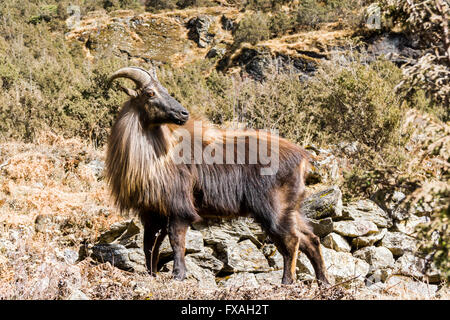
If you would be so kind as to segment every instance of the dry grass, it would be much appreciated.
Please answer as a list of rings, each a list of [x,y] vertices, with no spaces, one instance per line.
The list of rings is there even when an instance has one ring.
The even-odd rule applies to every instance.
[[[144,274],[131,273],[117,269],[108,263],[98,264],[89,258],[74,264],[66,253],[77,252],[83,241],[92,242],[111,224],[122,219],[110,204],[107,189],[103,180],[96,177],[88,165],[92,160],[103,159],[104,150],[98,150],[76,139],[66,139],[47,133],[41,135],[36,144],[9,142],[0,146],[0,265],[0,299],[66,299],[79,289],[91,299],[280,299],[423,299],[418,293],[390,290],[386,291],[374,291],[356,286],[347,290],[338,286],[322,292],[315,284],[299,282],[293,286],[267,285],[256,288],[238,287],[205,290],[188,281],[181,282],[173,281],[168,273],[162,273],[153,279]],[[35,232],[35,218],[44,214],[50,217],[45,232]]]

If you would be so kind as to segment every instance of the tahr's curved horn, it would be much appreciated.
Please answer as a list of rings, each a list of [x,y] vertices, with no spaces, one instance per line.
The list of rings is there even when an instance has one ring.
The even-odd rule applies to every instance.
[[[152,81],[152,77],[151,76],[146,70],[136,67],[127,67],[120,69],[113,74],[111,76],[108,81],[108,85],[110,86],[113,80],[117,79],[118,78],[126,78],[131,80],[134,81],[138,88],[144,88]]]

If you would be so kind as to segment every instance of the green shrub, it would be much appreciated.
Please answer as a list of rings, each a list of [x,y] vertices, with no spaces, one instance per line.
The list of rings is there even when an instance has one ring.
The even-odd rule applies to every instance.
[[[328,22],[335,22],[339,21],[349,27],[355,28],[359,27],[362,13],[363,13],[363,3],[352,0],[302,0],[299,5],[297,11],[296,19],[297,29],[317,29],[320,24]]]
[[[271,35],[269,25],[270,25],[270,21],[267,15],[261,12],[258,12],[254,14],[249,14],[245,15],[243,19],[239,23],[237,30],[235,31],[234,38],[235,44],[239,44],[245,42],[255,44],[260,41],[269,39]]]
[[[400,99],[393,89],[395,85],[401,78],[401,73],[389,62],[381,62],[370,66],[352,65],[348,69],[343,69],[338,73],[321,75],[319,79],[312,81],[312,86],[316,88],[317,93],[311,98],[318,111],[314,116],[321,121],[323,129],[338,135],[340,139],[352,140],[363,144],[374,150],[378,151],[397,137],[393,134],[399,127],[403,113]]]
[[[145,7],[147,11],[159,10],[164,9],[175,9],[177,6],[177,0],[147,0],[145,3]]]
[[[305,0],[300,3],[297,13],[296,20],[297,25],[301,28],[310,28],[314,29],[318,27],[320,23],[328,21],[328,10],[324,4],[317,0]]]
[[[282,11],[278,11],[280,12],[276,12],[271,16],[270,21],[270,30],[275,38],[284,35],[289,30],[293,29],[294,22],[294,18],[290,15]]]

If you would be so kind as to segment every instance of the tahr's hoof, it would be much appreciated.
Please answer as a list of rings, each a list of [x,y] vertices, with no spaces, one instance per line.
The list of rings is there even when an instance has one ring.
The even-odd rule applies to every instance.
[[[330,288],[331,286],[331,285],[328,281],[327,279],[323,280],[318,280],[318,284],[320,288],[325,289]]]
[[[182,281],[185,280],[186,277],[185,274],[173,274],[173,279],[178,281]]]

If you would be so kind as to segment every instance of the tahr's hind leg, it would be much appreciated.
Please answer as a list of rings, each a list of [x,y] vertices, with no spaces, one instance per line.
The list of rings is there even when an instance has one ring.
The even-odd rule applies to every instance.
[[[318,281],[319,285],[329,285],[329,282],[326,276],[326,270],[323,258],[320,247],[320,239],[312,232],[307,224],[300,215],[301,214],[297,213],[297,225],[300,235],[299,249],[305,253],[310,261],[315,271],[316,277]]]
[[[144,226],[144,238],[143,242],[146,261],[146,266],[149,273],[153,276],[157,273],[157,266],[159,258],[159,249],[162,242],[167,234],[167,229],[168,219],[164,217],[157,214],[145,213],[141,215],[141,220]]]
[[[272,240],[283,257],[284,265],[282,281],[282,284],[292,284],[296,278],[296,264],[299,246],[300,235],[295,225],[296,221],[292,212],[286,212],[286,215],[272,213],[271,215],[258,216],[260,221],[262,217],[270,217],[271,220],[267,219],[266,223],[262,222],[261,224]],[[273,218],[275,217],[280,217],[278,221]],[[271,228],[266,227],[271,225]]]

